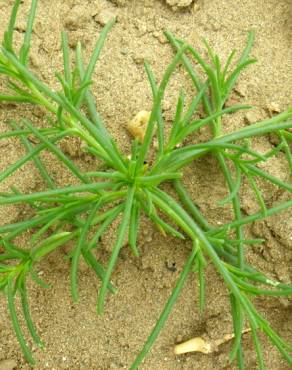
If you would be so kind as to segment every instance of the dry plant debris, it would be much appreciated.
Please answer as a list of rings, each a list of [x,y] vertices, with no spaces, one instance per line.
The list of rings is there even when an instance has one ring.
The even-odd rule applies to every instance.
[[[218,347],[223,344],[233,339],[234,338],[234,334],[226,334],[221,338],[213,341],[207,340],[201,337],[196,337],[182,343],[178,344],[174,347],[174,352],[177,356],[178,355],[184,354],[192,352],[200,352],[205,354],[209,354],[218,351]],[[246,333],[250,331],[250,329],[242,330],[242,334]]]
[[[127,125],[127,129],[133,137],[138,139],[141,143],[143,142],[147,127],[150,118],[151,112],[145,111],[140,111]]]

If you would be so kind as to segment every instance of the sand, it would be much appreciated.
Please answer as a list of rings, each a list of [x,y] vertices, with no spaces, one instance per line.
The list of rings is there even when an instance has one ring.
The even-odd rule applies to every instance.
[[[110,1],[40,0],[37,19],[34,29],[31,66],[42,79],[53,87],[58,86],[53,72],[61,69],[60,31],[67,28],[72,48],[80,39],[88,56],[105,22],[113,15],[117,16],[117,22],[109,35],[94,77],[94,91],[99,110],[109,129],[123,150],[129,152],[130,138],[125,126],[140,110],[151,110],[151,93],[143,66],[143,58],[150,62],[155,74],[159,79],[174,53],[162,33],[165,28],[194,45],[199,51],[203,50],[201,38],[205,37],[224,59],[233,48],[241,51],[244,47],[249,29],[255,29],[256,39],[252,53],[259,61],[243,73],[232,99],[241,103],[253,104],[254,110],[249,115],[241,114],[228,118],[224,130],[228,132],[255,120],[267,118],[271,104],[283,111],[291,102],[291,16],[292,6],[290,0],[199,0],[195,1],[123,0]],[[80,301],[75,305],[70,297],[69,262],[64,258],[70,249],[70,245],[55,252],[39,265],[38,270],[53,288],[45,290],[29,283],[31,311],[40,335],[46,345],[44,351],[34,347],[33,354],[37,361],[36,370],[54,369],[89,370],[128,369],[149,334],[174,286],[188,253],[189,243],[163,237],[148,221],[144,220],[138,242],[142,252],[141,258],[134,258],[127,247],[123,249],[113,276],[118,293],[108,297],[104,317],[98,317],[95,310],[98,282],[86,266],[82,266],[79,276]],[[229,365],[228,358],[231,342],[221,346],[217,352],[209,355],[193,354],[176,357],[173,353],[174,343],[197,336],[219,339],[232,331],[228,292],[210,263],[207,268],[207,308],[202,316],[199,312],[197,279],[195,275],[190,276],[168,321],[150,353],[139,369],[144,370],[208,370],[235,369],[236,365]],[[250,248],[247,259],[271,277],[287,282],[292,278],[291,212],[287,212],[258,223],[249,230],[250,235],[267,239],[263,246]],[[193,198],[213,225],[230,220],[230,207],[218,207],[216,201],[226,196],[224,181],[213,159],[207,157],[193,163],[185,172],[185,182]],[[283,337],[292,343],[292,329],[291,301],[285,299],[261,298],[256,300],[257,307]],[[30,369],[22,356],[8,316],[5,297],[0,295],[0,360],[15,360],[19,369]],[[30,163],[1,185],[1,191],[16,183],[23,192],[42,189],[43,185],[37,170]],[[0,131],[7,130],[6,120],[27,117],[38,124],[44,119],[42,110],[25,105],[16,107],[0,105]],[[191,94],[192,87],[184,72],[176,73],[167,92],[164,104],[166,118],[171,118],[176,97],[181,85]],[[0,143],[0,171],[23,155],[24,151],[19,141],[10,139]],[[264,356],[267,362],[267,370],[288,370],[288,366],[266,338],[262,337]],[[81,154],[78,141],[69,141],[62,147],[84,171],[93,167],[90,158]],[[0,207],[0,224],[24,219],[29,212],[24,206]],[[60,185],[72,183],[72,179],[61,165],[57,164],[52,155],[45,155],[43,159]],[[243,337],[247,370],[257,369],[251,337],[247,334]],[[242,209],[245,214],[253,213],[256,209],[253,196],[246,186],[242,188]],[[267,165],[267,169],[282,179],[288,180],[287,168],[280,157]],[[0,3],[0,36],[4,33],[13,0]],[[273,187],[264,185],[264,195],[269,205],[287,196]],[[25,0],[17,26],[17,42],[21,39],[30,2]],[[268,149],[272,147],[272,138],[261,138],[256,141],[257,148]],[[109,257],[106,246],[101,256],[104,261]],[[103,244],[110,243],[110,234]]]

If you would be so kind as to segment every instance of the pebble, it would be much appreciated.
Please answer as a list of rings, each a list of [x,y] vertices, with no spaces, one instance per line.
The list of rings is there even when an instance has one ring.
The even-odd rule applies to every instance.
[[[171,102],[167,100],[163,100],[162,105],[162,110],[165,111],[169,111],[172,107],[172,106]]]
[[[33,66],[37,68],[39,68],[41,65],[41,61],[39,59],[38,55],[36,53],[32,52],[30,54],[30,60]]]
[[[60,142],[60,146],[65,153],[66,154],[73,158],[77,158],[82,157],[84,153],[81,139],[77,137],[66,137]]]
[[[82,47],[85,48],[89,45],[92,40],[88,33],[85,33],[80,30],[76,30],[78,31],[71,31],[69,37],[69,47],[75,49],[78,43],[81,43]]]
[[[272,115],[276,113],[280,113],[281,111],[279,104],[274,102],[272,102],[266,105],[268,106],[266,107],[269,114]]]
[[[245,114],[245,119],[246,123],[250,124],[254,123],[258,121],[257,115],[253,112],[249,112]]]
[[[110,1],[119,6],[125,6],[128,0],[110,0]]]
[[[71,9],[70,13],[66,19],[65,20],[65,26],[68,30],[73,31],[75,31],[83,28],[85,24],[90,22],[91,15],[90,14],[88,10],[86,9],[81,5],[76,5]]]
[[[145,34],[149,31],[146,24],[139,20],[136,20],[133,22],[135,27],[139,32],[139,36],[143,36]]]
[[[237,83],[237,85],[234,90],[235,90],[235,91],[239,96],[244,97],[247,95],[247,86],[241,82],[239,83]]]
[[[229,99],[225,102],[224,107],[227,108],[237,104],[240,104],[240,100],[237,96],[231,95],[233,96],[229,97]]]
[[[166,37],[163,32],[157,31],[155,31],[154,30],[153,35],[161,44],[165,44],[169,42],[168,41]]]
[[[166,0],[166,3],[175,9],[176,8],[183,8],[189,6],[191,4],[193,0]]]
[[[135,56],[134,55],[133,59],[136,64],[141,65],[144,63],[145,58],[143,56],[139,55]]]
[[[199,2],[195,2],[193,5],[193,12],[198,12],[200,10],[200,6]]]
[[[121,52],[121,54],[126,56],[127,54],[128,56],[129,50],[126,48],[122,48],[120,52]]]
[[[292,306],[292,301],[291,303],[287,297],[279,297],[279,301],[282,306],[287,309]]]
[[[153,238],[152,240],[152,235],[151,237],[150,235],[146,237],[145,240],[148,244],[149,243],[152,242]]]
[[[17,368],[17,364],[16,361],[12,360],[4,360],[0,361],[0,370],[13,370]]]
[[[100,13],[95,16],[95,20],[101,25],[104,26],[111,20],[116,17],[116,15],[112,10],[108,9],[102,9]]]
[[[19,23],[18,21],[16,28],[15,28],[18,32],[22,33],[26,32],[27,27],[27,23],[24,21],[20,21]]]
[[[157,150],[159,147],[159,143],[157,139],[154,139],[153,142],[153,148]]]

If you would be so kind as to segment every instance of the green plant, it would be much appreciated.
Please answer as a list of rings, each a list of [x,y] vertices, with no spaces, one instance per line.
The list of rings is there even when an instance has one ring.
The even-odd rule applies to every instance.
[[[116,291],[110,280],[126,235],[134,255],[139,256],[137,236],[141,211],[164,233],[192,241],[193,247],[171,296],[144,347],[130,368],[137,369],[162,328],[188,275],[192,272],[198,273],[200,288],[200,309],[204,310],[206,257],[213,263],[229,290],[235,337],[230,360],[237,358],[239,369],[244,368],[241,340],[244,321],[250,325],[260,369],[264,367],[258,331],[263,331],[291,365],[291,347],[282,340],[255,308],[249,296],[256,295],[287,296],[292,294],[292,286],[271,280],[246,262],[244,256],[244,245],[258,243],[262,240],[245,240],[244,227],[256,221],[277,213],[292,206],[291,200],[268,209],[255,179],[259,177],[290,193],[292,186],[261,169],[258,165],[281,152],[285,153],[287,164],[292,169],[291,153],[288,144],[292,136],[292,109],[266,120],[225,135],[221,128],[224,115],[251,107],[236,105],[225,109],[225,103],[241,71],[255,60],[248,57],[253,41],[253,33],[249,34],[247,46],[237,63],[231,68],[235,52],[231,53],[224,66],[206,42],[211,64],[206,61],[190,46],[177,39],[168,31],[166,35],[176,51],[176,55],[167,68],[160,83],[156,82],[149,64],[144,63],[153,94],[153,106],[143,143],[133,140],[130,159],[121,152],[106,129],[98,113],[90,90],[92,75],[107,34],[115,21],[108,23],[103,30],[87,66],[85,67],[80,43],[76,46],[74,63],[70,59],[67,35],[62,33],[64,74],[56,73],[62,90],[56,92],[39,80],[28,68],[29,51],[37,0],[33,0],[23,44],[18,53],[13,46],[13,31],[21,0],[16,0],[0,53],[0,72],[7,77],[8,95],[0,95],[0,102],[26,103],[38,105],[46,109],[49,114],[47,129],[35,127],[28,119],[9,123],[13,129],[0,135],[0,139],[19,136],[28,153],[0,174],[0,181],[3,181],[29,161],[33,160],[47,187],[46,191],[23,194],[14,186],[11,193],[0,193],[0,205],[23,203],[30,205],[34,213],[30,219],[0,227],[0,288],[6,295],[13,326],[26,359],[33,364],[33,359],[22,330],[15,307],[15,296],[20,296],[25,322],[34,341],[41,346],[30,315],[26,286],[26,282],[29,277],[42,287],[48,287],[36,274],[35,267],[40,260],[69,241],[73,244],[71,255],[71,290],[74,301],[78,300],[78,264],[82,257],[102,281],[97,302],[97,314],[102,314],[107,293]],[[218,160],[230,194],[220,203],[232,203],[235,220],[219,227],[212,226],[191,200],[183,183],[183,167],[208,153]],[[178,64],[183,64],[198,91],[187,108],[184,91],[180,92],[170,135],[165,135],[161,103],[170,78]],[[82,173],[57,144],[66,136],[79,137],[84,144],[84,150],[103,163],[97,172]],[[80,184],[59,188],[38,155],[45,150],[54,154],[72,173]],[[99,239],[113,221],[121,217],[115,242],[107,266],[103,267],[95,257],[94,250],[99,247]],[[260,207],[260,212],[248,217],[242,217],[239,191],[243,177],[247,178]],[[252,149],[252,138],[274,132],[279,136],[279,144],[264,155]],[[212,127],[213,137],[204,143],[185,145],[187,139],[205,125]],[[153,163],[144,166],[156,131],[158,139],[158,147]],[[17,246],[16,238],[29,229],[32,233],[28,248]],[[179,199],[175,200],[161,185],[166,181],[172,184]],[[194,58],[201,67],[205,78],[201,79],[193,67],[190,58]],[[199,119],[193,118],[202,103],[206,115]],[[32,145],[27,136],[33,136],[39,143]]]

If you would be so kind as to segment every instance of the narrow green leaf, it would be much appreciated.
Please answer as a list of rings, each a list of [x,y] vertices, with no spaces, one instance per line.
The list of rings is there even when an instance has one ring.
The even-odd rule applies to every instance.
[[[153,344],[158,336],[170,314],[175,303],[180,293],[191,270],[192,265],[194,261],[196,251],[195,247],[190,254],[180,275],[175,287],[172,292],[172,293],[165,306],[151,333],[143,347],[143,348],[136,358],[132,365],[131,364],[130,370],[136,370],[142,362],[145,357],[150,350]]]
[[[255,326],[252,324],[250,324],[252,335],[253,340],[257,355],[259,370],[265,370],[264,360],[263,357],[263,353],[262,351],[260,342],[257,334],[257,330]]]
[[[99,190],[109,188],[113,185],[111,182],[98,182],[100,183],[86,184],[74,186],[67,186],[69,187],[55,189],[43,192],[39,192],[30,194],[18,195],[12,195],[7,198],[5,197],[0,197],[0,204],[2,205],[6,204],[10,204],[35,200],[43,200],[43,198],[49,198],[53,196],[59,195],[63,195],[75,193],[90,192],[94,194],[99,194]]]
[[[102,30],[91,57],[88,65],[85,72],[84,81],[88,81],[91,80],[92,75],[94,71],[95,66],[99,58],[100,54],[101,51],[106,39],[108,33],[115,23],[115,18],[114,18],[108,22]]]
[[[62,33],[62,42],[63,60],[63,64],[65,80],[70,87],[72,86],[72,80],[70,64],[70,59],[68,41],[68,36],[66,32],[64,30]]]
[[[133,204],[131,211],[131,214],[129,226],[129,244],[132,250],[133,254],[137,257],[139,257],[139,251],[137,247],[137,238],[139,225],[140,211],[140,205],[138,201],[134,199]]]
[[[64,245],[64,244],[72,238],[72,233],[70,232],[65,232],[65,231],[58,234],[56,234],[46,239],[36,247],[35,246],[32,250],[31,248],[30,256],[33,261],[39,261],[45,256],[53,251],[60,246]]]
[[[244,317],[243,313],[242,308],[233,294],[230,294],[230,299],[231,309],[233,324],[235,338],[230,356],[230,360],[231,362],[235,359],[236,355],[238,359],[239,352],[241,352],[242,340],[242,334],[244,322]],[[241,363],[241,367],[243,366]]]
[[[27,120],[23,120],[23,122],[28,129],[40,140],[42,141],[47,148],[49,150],[54,154],[56,155],[58,159],[66,165],[74,175],[85,183],[88,183],[88,180],[86,178],[69,158],[55,145],[41,133],[38,129],[34,128],[32,124]],[[64,133],[66,132],[65,130]]]
[[[46,144],[40,144],[24,156],[21,158],[15,163],[10,166],[5,170],[0,173],[0,182],[1,182],[11,175],[26,163],[31,160],[34,156],[39,154],[42,150],[46,149]],[[67,136],[67,132],[63,132],[51,138],[50,137],[50,142],[56,142],[60,140],[64,137]]]
[[[32,35],[34,19],[35,19],[38,0],[32,0],[31,3],[30,13],[29,14],[27,23],[26,30],[23,43],[20,50],[20,54],[19,58],[20,62],[24,65],[26,65],[28,61],[29,52],[31,40],[31,35]]]
[[[73,301],[78,301],[77,279],[78,269],[78,265],[81,253],[82,253],[82,249],[84,246],[86,242],[87,235],[93,220],[97,212],[100,207],[100,203],[97,201],[94,205],[83,227],[82,226],[80,237],[76,246],[73,251],[71,263],[71,290]]]
[[[51,189],[55,188],[55,184],[51,177],[42,163],[42,162],[38,156],[36,154],[33,159],[36,167],[39,171],[41,175],[46,182],[50,189],[51,187]],[[23,135],[20,136],[20,137],[28,153],[30,153],[32,150],[33,152],[33,147],[28,139]],[[15,130],[19,129],[16,123],[14,122],[10,122],[10,124]]]
[[[108,212],[102,213],[102,215],[97,217],[93,220],[92,224],[95,225],[98,223],[102,222],[102,224],[101,224],[92,238],[88,243],[83,249],[86,251],[88,251],[93,248],[95,248],[100,238],[107,229],[113,222],[124,209],[124,205],[123,203],[109,210]]]
[[[177,142],[176,137],[178,133],[182,128],[182,117],[185,101],[185,91],[181,90],[178,98],[175,115],[171,131],[169,136],[169,140],[167,146],[167,150],[172,150],[175,145],[176,144],[173,144]]]
[[[157,119],[158,131],[158,157],[162,156],[164,149],[164,136],[165,138],[164,129],[164,124],[161,107],[159,107]],[[151,88],[153,97],[153,100],[155,100],[158,92],[158,86],[157,86],[155,78],[151,68],[148,62],[146,61],[145,60],[144,65]]]
[[[28,347],[21,328],[20,325],[17,315],[14,300],[14,296],[13,292],[14,288],[12,278],[9,278],[8,281],[7,292],[8,302],[8,306],[13,326],[15,333],[24,355],[27,360],[31,365],[32,365],[36,364],[32,356],[31,352]]]
[[[12,51],[13,49],[13,35],[16,21],[17,15],[19,9],[20,3],[21,5],[21,0],[15,0],[9,20],[8,28],[6,32],[5,32],[3,45],[7,50]]]
[[[49,289],[51,286],[43,281],[43,280],[39,278],[38,274],[36,272],[32,267],[30,270],[30,276],[35,283],[41,287],[45,289]]]
[[[27,293],[25,278],[23,278],[20,291],[22,308],[25,320],[30,333],[34,341],[39,347],[43,347],[43,344],[39,337],[37,333],[30,314],[29,304],[28,300]]]
[[[95,272],[98,277],[103,281],[103,280],[105,276],[105,271],[101,264],[99,263],[93,255],[91,251],[86,251],[82,250],[82,254],[84,258],[87,263]],[[112,293],[116,293],[117,289],[109,282],[108,286],[108,290]]]
[[[101,289],[99,293],[98,300],[97,310],[98,314],[102,314],[104,310],[104,302],[109,281],[121,248],[123,243],[129,222],[134,198],[135,188],[129,187],[127,194],[124,213],[123,217],[117,232],[117,238],[115,243],[113,249],[108,265]]]
[[[169,80],[177,65],[180,62],[183,55],[189,46],[183,45],[176,55],[173,60],[169,65],[164,74],[161,82],[158,89],[156,97],[154,100],[152,109],[149,121],[147,127],[144,139],[139,155],[137,162],[137,168],[139,171],[142,167],[147,154],[152,140],[154,129],[154,124],[157,120],[165,90],[169,81]]]

